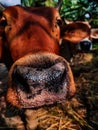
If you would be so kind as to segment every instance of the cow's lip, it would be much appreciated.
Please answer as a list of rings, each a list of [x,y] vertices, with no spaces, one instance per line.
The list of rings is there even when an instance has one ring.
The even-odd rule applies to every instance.
[[[40,54],[36,55],[38,56],[38,59],[36,59],[37,57],[35,56],[28,56],[15,62],[9,73],[9,81],[8,90],[11,88],[12,91],[13,89],[16,94],[17,92],[17,99],[19,104],[20,104],[19,107],[24,108],[31,108],[40,107],[44,105],[47,105],[61,102],[66,99],[67,93],[68,90],[72,81],[71,80],[69,68],[67,61],[61,57],[54,54],[53,54],[43,53],[40,57]],[[7,97],[9,101],[10,102],[13,104],[12,98],[11,100],[8,93],[7,95]],[[47,60],[48,58],[48,62],[46,62]],[[45,60],[44,61],[44,62],[41,61]],[[17,106],[16,103],[15,105]],[[38,61],[39,59],[39,63]],[[36,63],[37,61],[37,65]]]

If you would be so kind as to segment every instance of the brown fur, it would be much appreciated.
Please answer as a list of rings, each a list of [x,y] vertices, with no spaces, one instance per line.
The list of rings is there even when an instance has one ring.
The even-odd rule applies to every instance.
[[[47,51],[52,52],[58,54],[59,52],[59,46],[58,44],[60,36],[60,29],[58,25],[57,24],[57,20],[61,18],[60,17],[59,14],[57,10],[53,8],[45,8],[46,12],[47,13],[41,14],[43,13],[39,14],[36,12],[40,12],[45,9],[41,8],[34,9],[32,7],[32,11],[31,11],[20,6],[13,6],[6,8],[1,19],[1,22],[3,19],[3,21],[5,20],[7,24],[5,27],[4,34],[5,32],[5,39],[3,44],[6,46],[6,52],[11,53],[9,54],[10,56],[9,61],[6,61],[6,64],[8,67],[12,65],[13,61],[14,62],[21,57],[30,52],[43,51]],[[5,54],[1,54],[1,60],[2,58],[5,63],[5,59],[9,60],[8,59]],[[3,51],[3,46],[1,47],[0,47]],[[50,17],[47,17],[48,16]]]
[[[63,39],[75,44],[79,43],[82,39],[86,38],[90,38],[91,31],[90,26],[86,23],[78,21],[77,22],[73,22],[63,26],[62,33],[62,35]]]
[[[43,87],[41,94],[45,91],[46,95],[42,95],[42,96],[38,105],[35,100],[32,98],[32,102],[34,101],[35,105],[28,106],[26,103],[26,109],[28,107],[37,107],[43,105],[47,105],[52,104],[56,102],[60,102],[65,99],[66,99],[67,94],[72,96],[75,92],[75,85],[72,73],[69,65],[65,59],[61,58],[62,59],[60,62],[62,68],[63,61],[65,63],[64,66],[64,70],[63,70],[59,68],[58,67],[57,73],[53,75],[52,74],[51,66],[56,65],[59,58],[59,45],[61,29],[58,23],[61,19],[59,14],[57,10],[55,8],[49,7],[42,7],[36,8],[30,7],[32,8],[26,8],[19,6],[13,6],[6,8],[3,12],[1,20],[1,23],[5,23],[3,32],[1,35],[2,40],[0,46],[1,44],[0,50],[1,48],[1,59],[6,65],[10,71],[9,72],[8,84],[7,97],[7,101],[16,106],[20,108],[25,107],[25,106],[22,106],[21,101],[22,100],[18,98],[20,94],[21,96],[22,90],[20,90],[20,83],[15,80],[14,82],[13,77],[16,76],[17,68],[17,67],[13,68],[13,66],[19,66],[20,62],[23,67],[26,63],[26,67],[28,66],[32,68],[33,68],[32,63],[35,62],[34,67],[38,70],[39,68],[45,71],[45,73],[48,67],[44,68],[44,66],[45,65],[46,66],[51,63],[50,70],[51,76],[46,78],[48,78],[46,83],[52,80],[55,84],[55,86],[50,85],[52,88],[52,90],[48,90]],[[58,93],[54,92],[56,88],[56,77],[57,79],[56,74],[59,74],[58,72],[60,72],[60,80],[62,81],[62,85],[61,86],[59,81],[58,86],[59,90]],[[31,63],[30,63],[29,57],[34,57],[37,55],[41,55],[40,60],[39,62],[31,58]],[[47,53],[48,53],[52,54],[50,55],[42,61],[42,57],[46,57]],[[23,76],[24,74],[22,75],[20,74],[18,75],[22,77],[23,81],[26,80]],[[38,64],[42,64],[44,65],[43,66],[38,68],[37,66]],[[50,59],[46,64],[43,64],[43,63],[47,61],[47,58]],[[40,82],[38,88],[42,88],[40,84]],[[52,57],[53,60],[54,61],[50,62]],[[28,88],[26,89],[28,89],[32,86],[28,86]],[[34,97],[38,97],[40,95],[36,94],[38,95]],[[44,96],[45,96],[45,100],[43,101]],[[53,100],[51,96],[55,97],[54,98]],[[56,57],[56,59],[54,58],[53,57]],[[19,91],[17,94],[18,89]],[[63,91],[63,94],[61,92]],[[36,85],[36,80],[35,83]],[[59,87],[60,84],[60,89]],[[64,92],[63,89],[65,90]],[[31,93],[33,92],[32,90]]]

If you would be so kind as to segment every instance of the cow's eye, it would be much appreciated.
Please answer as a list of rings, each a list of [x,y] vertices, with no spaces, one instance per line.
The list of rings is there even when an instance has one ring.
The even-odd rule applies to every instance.
[[[60,27],[62,24],[62,20],[61,19],[57,19],[57,23]]]
[[[0,19],[0,23],[2,26],[6,26],[7,25],[7,21],[5,17],[6,16],[2,16],[1,21]]]

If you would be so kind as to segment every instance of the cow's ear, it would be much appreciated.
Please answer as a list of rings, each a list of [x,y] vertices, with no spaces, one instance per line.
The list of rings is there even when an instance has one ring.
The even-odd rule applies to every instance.
[[[73,23],[66,24],[62,27],[61,31],[61,35],[62,39],[64,39],[72,43],[78,43],[85,38],[89,38],[90,36],[91,30],[89,26],[85,23],[81,22],[71,22]]]
[[[92,28],[91,31],[91,38],[94,39],[98,39],[98,28]]]
[[[16,9],[12,7],[9,7],[5,9],[2,14],[1,22],[2,24],[5,28],[5,32],[9,32],[7,31],[11,30],[12,26],[14,25],[17,20],[18,16],[18,13]]]
[[[18,17],[18,13],[17,9],[13,6],[9,7],[7,7],[3,12],[2,18],[3,16],[7,22],[8,25],[11,24],[15,23]]]

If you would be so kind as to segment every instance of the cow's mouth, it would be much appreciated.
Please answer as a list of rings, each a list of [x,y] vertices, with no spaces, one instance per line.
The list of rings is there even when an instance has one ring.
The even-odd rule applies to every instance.
[[[40,54],[29,55],[16,61],[12,67],[9,73],[9,84],[7,94],[7,101],[14,105],[15,106],[22,108],[33,108],[40,107],[44,105],[54,104],[55,103],[59,103],[66,99],[66,96],[68,92],[70,86],[73,82],[70,73],[70,68],[66,60],[65,60],[61,57],[54,54],[46,53],[38,53]]]

